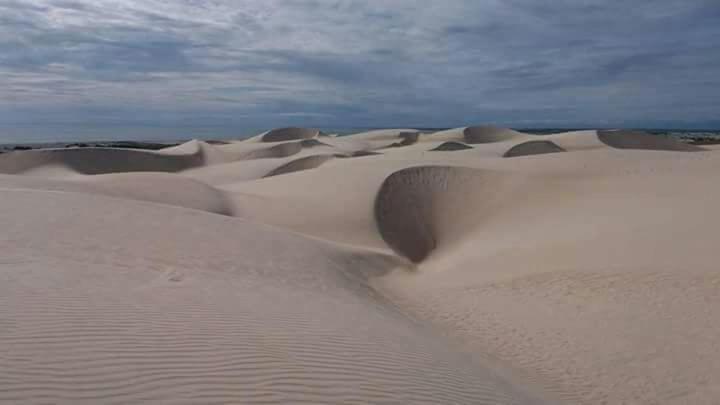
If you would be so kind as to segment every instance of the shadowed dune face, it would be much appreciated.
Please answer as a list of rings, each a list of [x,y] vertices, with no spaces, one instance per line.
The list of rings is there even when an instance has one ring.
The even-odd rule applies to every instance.
[[[394,148],[408,146],[412,145],[418,142],[420,137],[420,133],[418,132],[403,131],[398,133],[394,138],[400,141],[393,142],[387,145],[383,146],[377,149]]]
[[[166,155],[148,151],[129,149],[83,148],[81,149],[52,149],[23,151],[7,153],[0,155],[0,173],[11,174],[17,174],[45,166],[58,166],[65,167],[78,173],[91,175],[124,172],[176,172],[205,164],[205,158],[201,152],[188,155]]]
[[[375,203],[375,216],[381,236],[394,251],[416,263],[421,262],[437,247],[436,232],[432,219],[433,212],[435,208],[432,196],[434,190],[442,188],[442,183],[447,181],[449,168],[437,168],[419,167],[399,171],[389,176],[382,185],[377,195]]]
[[[473,149],[473,147],[460,142],[448,141],[440,145],[435,148],[429,151],[457,151],[464,150]]]
[[[303,148],[303,144],[300,142],[286,142],[280,144],[265,148],[251,151],[243,155],[242,158],[246,160],[252,159],[279,158],[288,157],[300,153]]]
[[[408,146],[417,143],[419,139],[420,133],[418,132],[402,132],[397,136],[402,140],[397,144],[393,144],[396,146]]]
[[[551,141],[529,141],[514,146],[502,156],[507,158],[514,157],[561,152],[565,152],[565,150]]]
[[[316,168],[335,157],[331,155],[316,155],[314,156],[309,156],[297,159],[292,161],[273,170],[263,177],[270,177],[305,170]]]
[[[468,127],[463,130],[463,136],[467,144],[477,144],[499,142],[505,141],[525,135],[519,132],[510,129],[487,126],[475,126],[471,127]]]
[[[441,243],[450,244],[476,225],[485,214],[484,209],[490,206],[494,197],[489,195],[483,200],[486,191],[490,194],[501,194],[498,184],[499,175],[476,169],[442,166],[420,166],[399,170],[386,178],[376,196],[374,207],[374,214],[378,229],[384,241],[397,253],[415,263],[423,262]]]
[[[92,186],[101,194],[123,198],[165,204],[200,210],[217,214],[231,216],[237,214],[233,204],[222,191],[200,181],[167,173],[118,173],[95,176],[87,183]]]
[[[309,148],[321,146],[331,146],[327,144],[316,139],[306,139],[299,142],[302,147],[305,148]]]
[[[0,175],[0,189],[34,190],[73,193],[105,196],[121,199],[149,202],[198,210],[228,216],[237,215],[236,205],[226,197],[225,192],[200,181],[171,173],[137,172],[135,173],[118,173],[89,176],[74,176],[70,179],[48,179],[37,176],[12,176]]]
[[[262,136],[262,142],[283,142],[297,140],[311,139],[316,138],[319,134],[319,130],[315,129],[292,127],[285,128],[273,129]]]
[[[352,158],[356,157],[360,157],[375,156],[382,155],[382,153],[373,151],[354,151],[356,152],[351,152],[350,154],[342,156],[343,157]]]
[[[689,152],[702,151],[705,149],[697,146],[684,143],[678,140],[666,137],[654,135],[639,131],[619,130],[598,130],[597,135],[598,139],[605,144],[611,147],[619,149],[638,149],[653,150],[676,151],[687,151]]]

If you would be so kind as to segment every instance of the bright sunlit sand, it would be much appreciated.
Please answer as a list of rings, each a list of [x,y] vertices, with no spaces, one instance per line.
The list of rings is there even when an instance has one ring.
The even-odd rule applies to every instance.
[[[549,403],[713,403],[720,394],[720,328],[717,324],[720,295],[716,248],[720,220],[712,212],[719,205],[720,150],[631,131],[584,131],[541,136],[492,127],[471,127],[426,134],[409,129],[373,131],[338,138],[314,130],[287,128],[220,145],[194,141],[156,151],[103,148],[44,149],[0,154],[0,403],[24,403],[398,403],[528,404]]]

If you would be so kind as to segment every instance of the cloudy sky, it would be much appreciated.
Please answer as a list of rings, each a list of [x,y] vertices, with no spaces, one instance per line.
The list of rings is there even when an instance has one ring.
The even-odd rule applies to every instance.
[[[720,126],[720,0],[376,0],[0,0],[0,123],[17,124],[130,123],[140,125],[242,125],[255,128],[289,125],[352,126],[451,126],[475,123],[492,123],[517,127],[610,126]]]

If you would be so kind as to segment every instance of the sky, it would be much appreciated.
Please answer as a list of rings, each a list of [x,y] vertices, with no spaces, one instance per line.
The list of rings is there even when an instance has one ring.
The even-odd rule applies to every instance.
[[[266,128],[291,125],[333,127],[450,127],[484,123],[516,127],[665,127],[698,128],[720,127],[720,0],[443,0],[0,0],[0,127],[105,126],[231,127]]]

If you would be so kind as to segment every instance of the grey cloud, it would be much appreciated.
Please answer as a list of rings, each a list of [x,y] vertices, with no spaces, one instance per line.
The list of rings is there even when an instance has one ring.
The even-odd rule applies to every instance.
[[[720,5],[714,0],[660,0],[631,4],[617,0],[566,0],[551,2],[516,0],[496,2],[470,0],[373,2],[326,0],[304,1],[158,0],[0,0],[0,116],[12,110],[15,117],[31,116],[38,110],[96,118],[89,105],[115,112],[113,118],[138,117],[137,111],[156,111],[141,116],[205,120],[215,117],[241,117],[271,126],[273,116],[309,121],[323,119],[330,125],[354,125],[442,126],[484,121],[506,124],[551,123],[555,126],[604,123],[626,123],[717,122],[711,112],[720,109],[718,70],[720,66]]]

